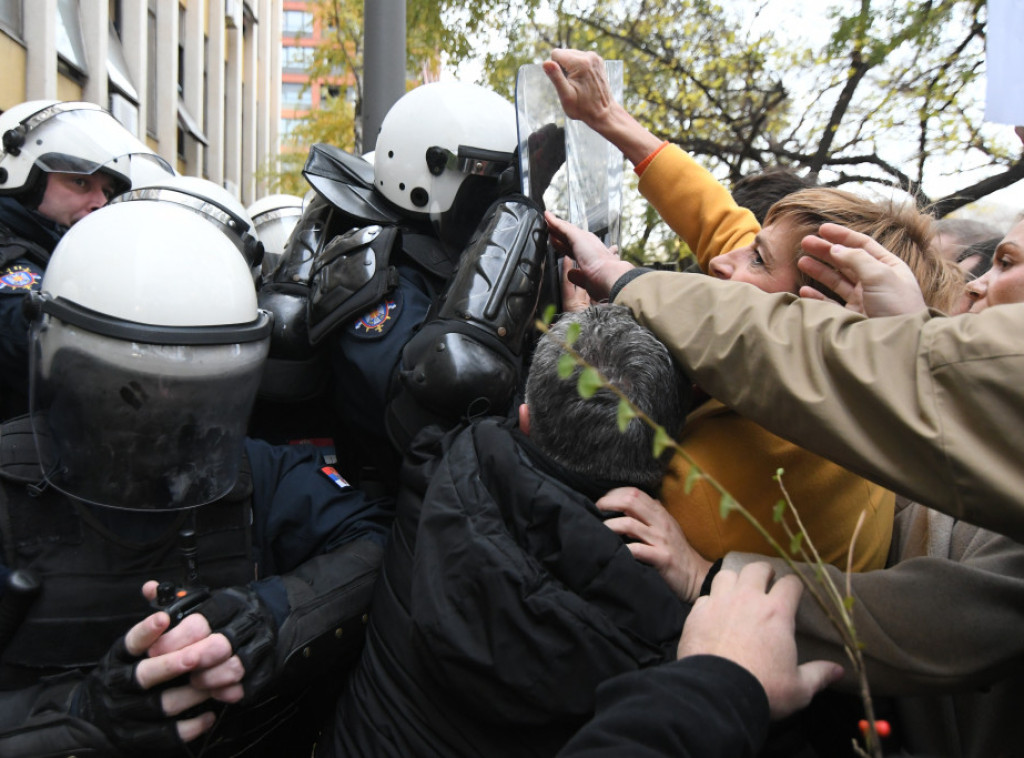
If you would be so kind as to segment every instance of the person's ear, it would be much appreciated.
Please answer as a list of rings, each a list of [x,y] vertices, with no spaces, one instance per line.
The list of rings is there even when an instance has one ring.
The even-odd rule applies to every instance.
[[[523,434],[529,435],[530,423],[529,409],[527,404],[524,403],[519,405],[519,427]]]

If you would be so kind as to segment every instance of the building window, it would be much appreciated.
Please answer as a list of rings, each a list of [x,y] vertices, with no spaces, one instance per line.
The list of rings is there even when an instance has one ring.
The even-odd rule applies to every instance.
[[[313,15],[309,12],[303,11],[283,10],[282,36],[286,38],[298,38],[312,34],[313,26]]]
[[[296,83],[284,82],[282,85],[282,107],[286,109],[297,110],[309,110],[312,106],[312,92],[310,87],[302,83]]]
[[[60,59],[72,69],[81,75],[88,76],[88,70],[80,21],[80,12],[78,0],[58,0],[57,29],[57,51]]]
[[[108,16],[111,24],[119,38],[122,33],[123,16],[122,11],[122,4],[121,0],[108,0]]]
[[[22,0],[0,0],[0,28],[10,32],[19,39],[23,36],[22,17]]]
[[[138,103],[139,97],[130,73],[120,38],[115,27],[111,22],[108,37],[108,50],[107,69],[110,85],[134,102]]]
[[[183,85],[185,78],[185,41],[186,13],[185,9],[179,7],[178,20],[178,37],[179,41],[178,50],[177,73],[177,87],[179,95],[184,95],[184,89]]]
[[[313,61],[314,47],[283,46],[283,51],[282,70],[286,73],[306,73],[312,65]]]
[[[279,137],[282,142],[290,139],[294,130],[299,123],[301,123],[301,119],[297,119],[281,118],[279,125]]]
[[[109,110],[114,117],[127,129],[134,134],[138,133],[139,115],[139,110],[137,104],[120,93],[112,89],[109,93]]]

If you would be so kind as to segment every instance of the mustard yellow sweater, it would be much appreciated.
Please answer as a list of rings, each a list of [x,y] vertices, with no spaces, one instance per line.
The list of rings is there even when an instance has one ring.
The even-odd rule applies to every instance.
[[[790,544],[781,525],[772,520],[773,511],[782,494],[772,475],[783,468],[782,480],[810,538],[824,561],[845,569],[850,542],[860,513],[867,512],[854,548],[853,568],[859,571],[883,568],[890,545],[894,510],[894,494],[803,448],[796,446],[735,413],[717,401],[711,399],[691,413],[676,440],[705,472],[717,479],[784,547]],[[728,191],[678,147],[670,145],[660,150],[644,167],[638,188],[673,230],[688,243],[705,271],[711,257],[749,244],[760,228],[752,213],[736,205]],[[688,495],[684,487],[688,466],[678,455],[663,482],[662,502],[680,524],[689,542],[706,558],[713,561],[731,550],[776,555],[770,545],[737,512],[721,520],[718,493],[705,481],[697,481]]]

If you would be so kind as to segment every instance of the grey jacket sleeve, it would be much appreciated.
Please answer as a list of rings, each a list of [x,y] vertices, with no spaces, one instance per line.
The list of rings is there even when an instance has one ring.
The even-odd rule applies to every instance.
[[[750,286],[697,275],[658,272],[642,275],[625,285],[617,299],[662,339],[694,380],[716,398],[775,433],[920,503],[1024,541],[1024,468],[1019,462],[1020,418],[1024,403],[1024,304],[995,306],[979,314],[948,317],[933,311],[901,317],[867,319],[832,304],[764,293]]]
[[[913,503],[897,516],[893,550],[898,560],[890,568],[850,575],[854,623],[862,644],[869,681],[875,695],[935,694],[988,685],[1006,676],[1024,656],[1024,550],[1024,546],[1003,536],[948,517]],[[801,661],[825,658],[844,664],[847,673],[843,683],[854,692],[856,686],[836,631],[808,593],[803,594],[797,616],[798,646]],[[762,555],[731,553],[724,558],[723,568],[738,571],[744,564],[767,560]],[[824,567],[844,593],[846,577],[833,566]],[[778,577],[792,572],[781,559],[772,559]]]

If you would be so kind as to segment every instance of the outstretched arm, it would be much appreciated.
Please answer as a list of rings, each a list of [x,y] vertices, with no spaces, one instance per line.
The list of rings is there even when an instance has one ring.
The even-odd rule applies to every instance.
[[[619,149],[642,174],[639,188],[665,221],[689,246],[706,272],[710,258],[749,244],[760,227],[751,212],[736,205],[728,191],[710,174],[677,146],[671,145],[662,150],[663,142],[633,118],[612,96],[608,84],[603,60],[596,53],[556,49],[543,65],[557,92],[567,116],[582,121]]]
[[[599,689],[596,715],[559,754],[561,758],[573,756],[712,756],[754,757],[764,740],[769,716],[779,718],[807,705],[814,694],[842,675],[841,666],[821,660],[797,666],[793,619],[802,589],[798,579],[789,576],[769,587],[774,572],[765,562],[744,567],[739,574],[725,570],[715,577],[710,595],[700,599],[687,619],[678,648],[680,659],[673,663],[625,674],[603,683]]]

